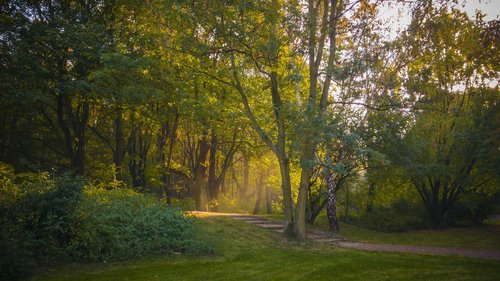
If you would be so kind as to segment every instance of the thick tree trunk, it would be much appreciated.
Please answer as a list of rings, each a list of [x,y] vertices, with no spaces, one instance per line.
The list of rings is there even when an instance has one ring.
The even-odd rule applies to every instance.
[[[212,134],[210,144],[209,166],[208,179],[208,199],[210,203],[210,210],[215,212],[218,211],[217,201],[218,197],[219,185],[217,179],[216,170],[217,164],[216,157],[218,146],[218,142],[214,132],[212,130]]]
[[[301,178],[299,187],[299,191],[296,208],[294,229],[296,237],[299,241],[304,241],[306,238],[305,220],[306,214],[307,195],[309,190],[309,183],[313,172],[314,154],[314,150],[313,146],[310,141],[306,141],[303,148],[303,153],[301,159],[302,165]]]
[[[278,159],[280,166],[280,170],[282,185],[282,190],[284,201],[285,235],[292,237],[295,236],[294,231],[293,204],[291,188],[290,169],[290,165],[289,160],[286,154],[286,130],[284,118],[281,98],[279,94],[278,83],[278,74],[274,71],[270,73],[272,101],[274,106],[274,111],[277,123],[278,134],[275,149],[275,153]]]
[[[326,176],[327,188],[327,203],[326,205],[328,221],[329,221],[329,230],[332,232],[338,232],[339,230],[339,224],[337,216],[336,201],[336,182],[333,174],[330,174]]]
[[[197,160],[194,173],[194,188],[195,198],[196,210],[201,211],[207,211],[207,204],[206,200],[207,195],[206,188],[207,184],[206,177],[207,177],[206,172],[207,168],[206,166],[206,162],[209,150],[209,144],[207,140],[207,135],[204,135],[199,142],[199,148]]]
[[[290,168],[288,159],[285,155],[279,160],[280,167],[281,181],[282,181],[281,186],[284,199],[283,205],[283,209],[285,221],[285,234],[288,236],[294,236],[293,231],[293,203],[291,190]]]
[[[320,25],[318,21],[318,13],[320,10],[318,6],[315,7],[315,1],[309,0],[308,5],[308,23],[307,27],[309,36],[308,41],[309,63],[309,96],[305,111],[306,122],[310,123],[318,117],[324,115],[327,107],[327,102],[331,78],[333,73],[334,60],[336,49],[336,23],[338,19],[337,14],[338,1],[333,0],[331,2],[323,1],[323,13]],[[301,164],[301,177],[295,215],[294,231],[297,239],[301,241],[306,240],[305,219],[305,215],[309,182],[313,171],[314,155],[318,140],[314,139],[318,129],[312,128],[308,130],[307,140],[306,138],[302,147]],[[328,58],[326,69],[326,78],[322,90],[319,105],[317,103],[317,90],[319,71],[323,55],[323,47],[328,33],[330,42]],[[317,38],[318,30],[320,36]]]

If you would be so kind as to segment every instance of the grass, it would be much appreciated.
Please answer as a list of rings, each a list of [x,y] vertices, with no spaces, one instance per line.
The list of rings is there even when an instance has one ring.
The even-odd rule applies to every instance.
[[[451,228],[440,230],[420,230],[405,232],[383,232],[364,228],[352,224],[340,222],[340,228],[339,235],[349,240],[364,242],[424,246],[465,248],[488,249],[500,250],[500,222],[490,219],[485,221],[486,225],[466,228]],[[326,231],[328,230],[328,222],[326,216],[319,216],[311,228]],[[278,214],[273,214],[264,216],[278,220],[282,219],[282,216]]]
[[[40,268],[29,281],[84,280],[139,280],[143,281],[154,280],[496,280],[500,273],[498,261],[452,257],[444,257],[408,254],[369,252],[341,249],[309,242],[305,243],[283,242],[279,234],[228,218],[220,217],[208,217],[200,219],[200,225],[204,231],[204,240],[214,244],[219,252],[214,256],[197,257],[191,256],[175,256],[122,263],[102,264],[72,264]]]
[[[339,235],[351,240],[364,242],[381,243],[398,244],[424,246],[447,247],[469,248],[488,249],[493,249],[500,250],[500,225],[487,225],[464,228],[451,228],[440,230],[420,230],[405,232],[388,233],[367,229],[347,223],[341,223]],[[317,223],[317,227],[327,231],[328,225],[326,217],[319,217]]]

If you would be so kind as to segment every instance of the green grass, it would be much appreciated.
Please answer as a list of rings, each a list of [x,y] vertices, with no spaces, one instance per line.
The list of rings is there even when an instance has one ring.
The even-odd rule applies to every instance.
[[[339,235],[351,240],[364,242],[381,243],[398,244],[424,246],[447,247],[472,248],[485,249],[493,249],[500,250],[500,225],[487,225],[464,228],[451,228],[440,230],[421,230],[405,232],[399,232],[391,233],[376,231],[345,223],[341,223]],[[319,217],[315,226],[323,230],[328,230],[328,223],[326,217]]]
[[[490,219],[485,221],[486,225],[466,228],[451,228],[440,230],[420,230],[405,232],[383,232],[364,228],[351,224],[341,222],[339,235],[349,240],[364,242],[409,245],[423,246],[446,247],[489,249],[500,250],[500,222]],[[319,230],[328,231],[328,222],[326,216],[319,216],[316,220],[314,225],[308,227]],[[278,214],[263,215],[271,219],[281,220],[282,216]]]
[[[143,281],[154,280],[496,280],[500,274],[499,262],[486,260],[455,257],[443,257],[408,254],[370,252],[342,249],[310,242],[306,243],[283,242],[279,234],[228,218],[218,217],[200,218],[201,227],[205,232],[204,239],[215,245],[219,252],[214,256],[197,257],[191,256],[177,256],[121,263],[105,264],[72,264],[38,269],[30,281],[81,280],[139,280]]]

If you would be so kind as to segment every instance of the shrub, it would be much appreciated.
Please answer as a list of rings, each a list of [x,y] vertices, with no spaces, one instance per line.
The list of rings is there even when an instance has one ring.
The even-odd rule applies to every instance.
[[[65,247],[74,236],[73,221],[73,213],[81,197],[83,184],[81,180],[66,175],[56,179],[45,173],[35,174],[29,173],[14,175],[12,169],[6,169],[4,165],[0,171],[0,211],[2,215],[0,221],[0,247],[1,251],[0,262],[1,278],[7,280],[16,278],[33,268],[39,260],[44,259],[60,258],[65,256]]]
[[[494,211],[495,203],[496,198],[494,194],[490,195],[478,193],[470,193],[461,200],[457,202],[454,208],[450,209],[449,215],[448,219],[451,226],[468,226],[482,224],[485,219]]]
[[[26,274],[41,261],[71,260],[78,261],[103,261],[118,260],[171,253],[209,253],[213,250],[198,239],[192,218],[185,217],[180,210],[166,207],[154,197],[144,195],[128,189],[117,189],[111,190],[89,186],[85,188],[82,179],[66,175],[57,178],[45,173],[34,174],[28,173],[15,175],[11,168],[0,163],[0,253],[0,280],[13,280]]]
[[[86,189],[84,199],[78,210],[77,214],[79,223],[75,237],[68,249],[74,259],[85,261],[107,261],[118,260],[177,252],[188,253],[196,253],[210,251],[210,249],[197,242],[195,230],[192,223],[192,219],[183,215],[179,209],[167,208],[153,197],[143,195],[129,189],[104,190],[90,187]]]
[[[195,210],[195,200],[191,198],[173,198],[171,199],[172,203],[172,207],[173,206],[176,208],[178,208],[184,211],[188,211]]]
[[[396,232],[407,231],[413,229],[421,228],[425,226],[424,220],[421,219],[422,217],[423,210],[420,208],[403,199],[395,201],[391,205],[391,207],[375,206],[371,212],[366,212],[359,218],[358,223],[365,227],[386,232]]]

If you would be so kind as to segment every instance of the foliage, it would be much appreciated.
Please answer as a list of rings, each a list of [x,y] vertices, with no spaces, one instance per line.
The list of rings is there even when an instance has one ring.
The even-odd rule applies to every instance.
[[[491,140],[495,130],[490,124],[494,124],[498,110],[498,87],[487,87],[486,81],[497,78],[488,59],[482,56],[482,48],[495,48],[494,44],[481,46],[483,28],[485,24],[479,15],[474,21],[458,10],[429,5],[415,11],[413,15],[413,21],[401,39],[409,55],[404,58],[408,63],[405,69],[407,77],[402,86],[402,91],[414,101],[409,101],[412,111],[409,115],[412,119],[407,124],[403,134],[393,133],[387,141],[394,148],[385,150],[389,155],[395,166],[403,169],[405,175],[419,193],[421,199],[425,206],[433,227],[437,228],[446,227],[453,223],[450,216],[464,198],[488,185],[495,185],[494,160],[488,155],[496,145]]]
[[[143,195],[128,189],[117,189],[107,190],[89,187],[85,191],[85,196],[76,213],[79,222],[75,229],[76,235],[68,246],[69,252],[74,259],[85,261],[101,261],[122,260],[153,255],[176,253],[200,253],[209,249],[198,243],[192,219],[186,217],[177,209],[165,208],[164,203],[158,202],[155,198]]]
[[[174,198],[172,201],[171,206],[172,206],[181,210],[186,211],[190,211],[195,209],[195,203],[193,199],[191,198],[180,199]]]
[[[486,22],[480,12],[473,19],[459,9],[456,1],[396,1],[412,11],[412,23],[393,38],[386,36],[390,23],[381,19],[386,1],[373,0],[353,1],[247,1],[190,1],[140,0],[30,1],[3,1],[0,5],[0,160],[14,166],[20,172],[58,171],[75,173],[107,189],[131,187],[135,190],[165,198],[166,204],[188,209],[231,211],[258,211],[263,197],[262,186],[266,187],[266,205],[284,213],[289,236],[305,237],[305,213],[312,222],[323,206],[326,186],[320,182],[330,180],[330,198],[338,197],[337,203],[329,203],[331,215],[336,204],[345,218],[357,218],[377,204],[383,205],[372,215],[377,222],[386,215],[397,220],[391,203],[400,198],[415,202],[415,194],[420,197],[434,226],[443,227],[480,221],[489,209],[489,198],[500,191],[498,69],[499,19]],[[86,249],[86,256],[98,260],[98,235],[106,238],[119,229],[114,218],[107,217],[113,229],[91,230],[89,225],[77,224],[88,235],[80,239],[95,239],[96,248]],[[119,207],[92,200],[89,193],[84,202],[97,213],[99,208],[120,213]],[[133,230],[123,229],[123,238],[113,242],[120,251],[125,247],[123,241]],[[73,220],[87,218],[100,222],[98,217],[79,214]],[[133,225],[140,223],[128,213],[124,217]],[[53,239],[65,239],[75,234],[68,231]],[[134,213],[139,216],[154,216],[152,210]],[[136,197],[111,195],[127,202]],[[399,221],[396,228],[404,228],[409,222]],[[312,185],[321,166],[324,171]],[[54,242],[46,250],[61,247]],[[74,247],[87,247],[76,241]],[[137,255],[143,251],[130,247]],[[23,232],[12,227],[11,233]],[[18,200],[11,196],[5,202]]]
[[[465,226],[482,225],[485,220],[492,214],[494,210],[495,204],[497,204],[496,199],[494,195],[485,194],[477,192],[471,192],[460,201],[457,204],[455,208],[451,211],[450,216],[450,221],[451,225],[456,226],[464,227]]]
[[[359,251],[326,246],[312,242],[301,243],[283,242],[279,234],[228,218],[208,218],[201,218],[204,238],[215,242],[221,254],[208,259],[203,257],[174,257],[170,259],[157,259],[119,263],[95,264],[77,264],[43,268],[30,281],[60,281],[67,280],[82,281],[86,280],[103,281],[115,281],[127,279],[136,281],[171,280],[291,280],[330,280],[334,279],[350,281],[367,280],[427,280],[431,281],[450,280],[495,280],[499,273],[498,262],[492,260],[412,254]],[[463,238],[477,240],[474,235],[453,235],[459,239]],[[398,233],[399,240],[412,241],[405,233]],[[367,237],[378,237],[382,234],[370,231]],[[342,225],[340,229],[348,229],[349,225]],[[422,234],[423,239],[430,234]],[[453,239],[440,239],[445,242]],[[453,236],[449,233],[444,238]]]
[[[61,259],[67,256],[66,247],[75,236],[75,222],[73,216],[82,196],[83,183],[80,179],[65,175],[59,178],[55,178],[45,173],[37,174],[22,174],[14,175],[12,170],[6,170],[2,164],[0,199],[0,209],[2,214],[0,225],[2,255],[0,258],[2,279],[14,278],[28,271],[41,260]]]
[[[425,223],[423,219],[423,210],[417,206],[412,206],[405,200],[400,200],[392,203],[391,207],[379,206],[374,206],[371,212],[366,212],[358,219],[357,223],[367,228],[387,232],[398,232],[412,230],[424,227]]]
[[[56,177],[46,173],[34,174],[14,174],[12,169],[5,165],[1,165],[0,174],[1,179],[0,202],[1,217],[0,228],[2,256],[0,258],[1,278],[7,280],[18,277],[28,272],[40,262],[46,262],[67,260],[84,261],[102,261],[119,260],[177,253],[199,254],[212,252],[211,248],[203,244],[197,237],[197,231],[192,218],[188,218],[177,209],[165,208],[164,204],[153,197],[138,193],[129,189],[112,189],[100,188],[89,185],[85,188],[82,179],[67,175]]]

